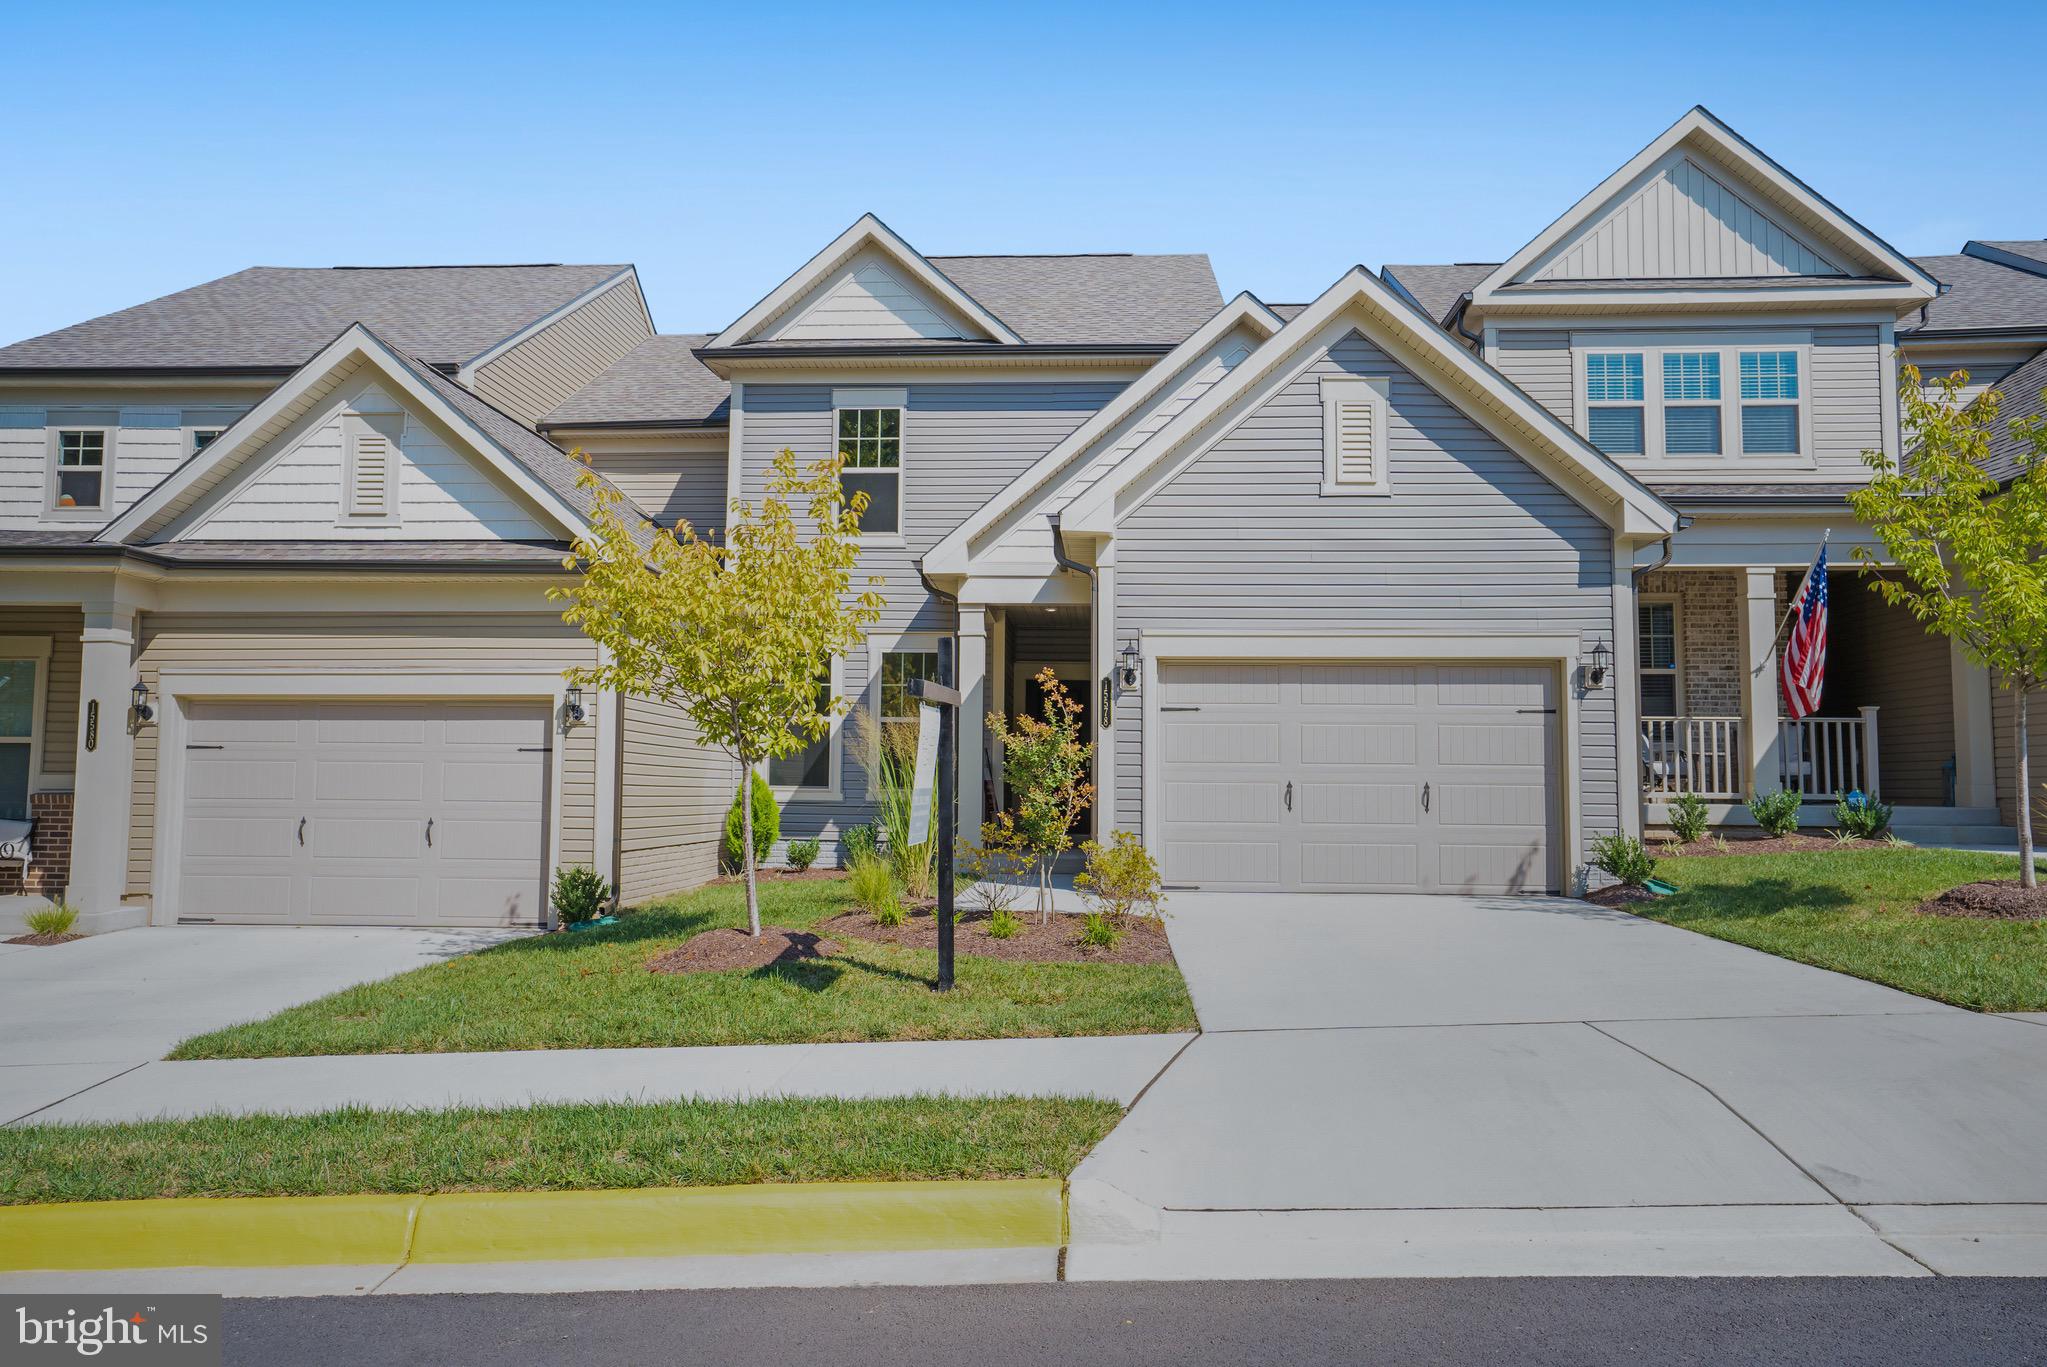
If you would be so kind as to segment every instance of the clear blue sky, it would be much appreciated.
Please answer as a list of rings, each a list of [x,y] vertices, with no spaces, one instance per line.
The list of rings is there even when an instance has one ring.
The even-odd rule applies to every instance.
[[[44,2],[10,14],[0,124],[9,193],[0,221],[0,343],[35,334],[249,266],[530,261],[636,262],[663,331],[721,327],[867,209],[928,252],[1207,251],[1226,294],[1249,287],[1275,303],[1313,297],[1351,263],[1496,259],[1517,247],[1696,101],[1703,103],[1873,229],[1910,253],[1954,252],[1965,238],[2047,235],[2047,102],[2039,97],[2047,5],[2015,4],[1399,6],[1181,3],[1167,6],[607,5],[596,3],[106,6]]]

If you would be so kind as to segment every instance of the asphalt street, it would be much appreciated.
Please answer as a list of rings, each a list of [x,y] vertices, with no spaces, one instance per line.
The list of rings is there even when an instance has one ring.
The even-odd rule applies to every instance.
[[[298,1364],[429,1364],[510,1367],[588,1363],[614,1367],[714,1363],[722,1367],[828,1362],[832,1367],[1113,1363],[1120,1364],[1528,1364],[1532,1367],[1807,1364],[1843,1367],[2041,1363],[2047,1360],[2047,1281],[2020,1279],[1653,1279],[1613,1278],[1076,1284],[949,1288],[863,1288],[240,1300],[228,1304],[224,1342],[227,1363],[282,1367]]]

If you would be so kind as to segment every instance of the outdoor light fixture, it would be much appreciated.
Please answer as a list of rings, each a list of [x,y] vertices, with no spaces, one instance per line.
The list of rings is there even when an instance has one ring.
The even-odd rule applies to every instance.
[[[1590,653],[1590,659],[1587,669],[1587,682],[1590,687],[1596,689],[1604,687],[1610,658],[1610,650],[1604,642],[1595,642]]]
[[[138,678],[131,691],[132,701],[132,713],[136,724],[151,722],[154,718],[154,710],[149,701],[150,695],[147,684]]]
[[[1125,643],[1119,655],[1119,675],[1122,686],[1126,689],[1134,689],[1138,686],[1141,658],[1137,638],[1129,638]]]
[[[570,686],[566,690],[563,708],[563,731],[584,722],[586,715],[582,700],[582,689],[578,686]]]

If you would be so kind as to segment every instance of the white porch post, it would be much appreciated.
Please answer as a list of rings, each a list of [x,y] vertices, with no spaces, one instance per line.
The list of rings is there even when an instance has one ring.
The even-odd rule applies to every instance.
[[[1118,687],[1111,681],[1116,665],[1114,606],[1115,567],[1112,550],[1103,550],[1096,569],[1091,638],[1090,714],[1094,719],[1094,766],[1095,800],[1094,828],[1096,840],[1106,842],[1110,832],[1119,828],[1115,797],[1115,726],[1132,724],[1130,719],[1119,719],[1115,714],[1120,705]],[[1109,703],[1105,716],[1104,701]]]
[[[1617,747],[1618,808],[1622,833],[1641,839],[1645,822],[1641,755],[1642,745],[1637,664],[1637,627],[1635,583],[1636,546],[1616,540],[1614,556],[1612,655],[1612,677]],[[1684,711],[1683,699],[1679,699],[1679,711]]]
[[[987,689],[987,708],[991,715],[1006,716],[1011,708],[1008,694],[1011,654],[1009,647],[1009,616],[1007,609],[989,611],[989,643]],[[991,745],[985,725],[974,741],[981,746],[990,769],[989,778],[998,811],[1005,801],[1004,776],[1004,757],[999,748]],[[960,744],[967,743],[963,736]]]
[[[1747,795],[1752,797],[1777,790],[1782,786],[1778,770],[1779,723],[1776,636],[1778,621],[1774,567],[1748,567],[1744,572],[1744,594],[1740,613],[1741,677],[1741,710],[1743,745],[1743,778]]]
[[[1950,640],[1951,686],[1954,714],[1956,777],[1955,804],[1961,807],[1997,807],[1998,797],[1995,767],[1995,740],[1992,710],[1992,684],[1988,670],[1970,658],[1960,644]]]
[[[81,930],[101,931],[143,924],[146,918],[140,906],[124,906],[133,776],[134,735],[131,726],[131,690],[136,678],[134,663],[136,608],[119,603],[84,607],[73,818],[67,899],[79,909]]]
[[[957,722],[957,842],[962,849],[978,844],[983,806],[983,765],[988,656],[987,610],[981,606],[962,605],[958,610],[959,657],[956,683],[962,699]]]

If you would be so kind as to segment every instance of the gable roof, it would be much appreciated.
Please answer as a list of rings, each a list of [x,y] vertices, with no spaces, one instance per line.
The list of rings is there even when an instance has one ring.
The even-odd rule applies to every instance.
[[[586,528],[596,500],[577,484],[584,467],[526,426],[418,360],[407,357],[362,324],[352,324],[201,451],[184,462],[97,534],[97,542],[124,542],[143,537],[172,523],[227,480],[242,461],[263,448],[303,412],[352,375],[369,368],[399,391],[400,397],[466,438],[481,457],[572,536]]]
[[[1403,296],[1360,265],[1351,270],[1074,504],[1067,518],[1075,531],[1109,535],[1120,516],[1117,496],[1184,447],[1214,440],[1248,414],[1262,386],[1283,378],[1324,332],[1363,316],[1377,341],[1412,358],[1411,366],[1433,377],[1432,386],[1613,528],[1637,535],[1668,535],[1677,528],[1677,511],[1493,368],[1468,352]]]
[[[2043,399],[2043,389],[2047,389],[2047,350],[2043,350],[1997,383],[1996,388],[2003,396],[1997,429],[1990,442],[1989,455],[1983,466],[1986,472],[2001,483],[2011,480],[2018,472],[2018,457],[2021,450],[2030,447],[2011,431],[2011,422],[2047,414],[2047,399]]]
[[[1382,267],[1380,274],[1387,283],[1406,295],[1432,320],[1446,327],[1458,301],[1498,267],[1498,263],[1453,263],[1436,265],[1390,265]]]
[[[1027,344],[1067,344],[1150,343],[1175,346],[1217,313],[1224,303],[1206,254],[1150,255],[1114,254],[933,256],[930,263],[1006,320]]]
[[[1963,253],[2036,274],[2047,276],[2047,239],[1997,241],[1971,240],[1964,245]]]
[[[616,265],[576,265],[330,268],[256,267],[0,349],[0,369],[116,370],[192,369],[273,372],[293,371],[351,324],[360,322],[430,366],[458,367],[572,301],[633,269]]]
[[[644,340],[539,421],[542,429],[591,426],[724,428],[729,425],[730,383],[709,370],[694,353],[710,341],[710,334],[664,334]]]
[[[1916,258],[1920,265],[1944,284],[1945,290],[1899,323],[1899,336],[1904,340],[1921,334],[1986,330],[2026,330],[2047,333],[2047,274],[2035,274],[1974,253]]]
[[[1530,295],[1546,290],[1567,293],[1580,305],[1606,288],[1610,271],[1578,275],[1544,275],[1570,247],[1662,177],[1688,165],[1713,183],[1691,190],[1679,185],[1674,193],[1694,193],[1743,248],[1731,264],[1744,274],[1724,278],[1668,274],[1638,282],[1649,290],[1739,296],[1754,290],[1756,275],[1801,282],[1814,300],[1836,297],[1914,305],[1935,294],[1937,283],[1918,265],[1851,218],[1700,105],[1694,107],[1473,287],[1473,309],[1494,308],[1507,301],[1502,292],[1517,285]]]

